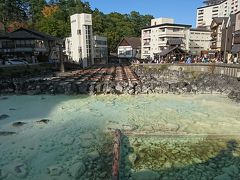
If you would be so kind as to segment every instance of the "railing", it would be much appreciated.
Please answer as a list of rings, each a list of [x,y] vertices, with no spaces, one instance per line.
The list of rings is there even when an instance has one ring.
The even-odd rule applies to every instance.
[[[238,64],[223,64],[207,63],[205,64],[201,63],[197,64],[198,63],[194,64],[131,64],[134,66],[140,66],[152,68],[156,68],[174,70],[180,71],[179,70],[187,72],[191,72],[208,73],[223,75],[227,75],[227,76],[240,78],[240,65]],[[165,68],[160,68],[163,67]]]

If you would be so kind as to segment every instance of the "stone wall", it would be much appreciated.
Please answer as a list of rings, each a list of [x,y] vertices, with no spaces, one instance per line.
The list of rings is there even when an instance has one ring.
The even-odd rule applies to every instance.
[[[187,72],[153,68],[140,67],[133,66],[131,68],[132,72],[128,72],[128,69],[125,68],[125,74],[130,74],[139,78],[133,81],[129,79],[118,80],[116,75],[118,71],[113,68],[111,73],[115,74],[115,79],[111,79],[107,81],[101,80],[90,80],[94,77],[98,77],[101,70],[95,70],[91,75],[87,74],[83,76],[74,74],[72,75],[55,77],[23,79],[24,78],[6,79],[0,80],[0,94],[27,94],[31,95],[42,94],[65,94],[69,95],[80,94],[128,94],[132,95],[157,93],[162,94],[168,93],[179,94],[186,94],[193,93],[191,94],[204,93],[217,93],[226,95],[230,98],[240,102],[240,79],[223,75],[209,73]],[[110,75],[105,72],[105,79]]]

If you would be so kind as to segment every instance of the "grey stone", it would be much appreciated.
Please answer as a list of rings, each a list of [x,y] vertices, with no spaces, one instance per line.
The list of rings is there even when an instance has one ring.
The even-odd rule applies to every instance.
[[[62,167],[58,166],[50,166],[49,168],[48,166],[48,171],[51,176],[59,176],[62,172],[63,171]]]
[[[10,117],[8,116],[10,115],[3,114],[1,115],[0,116],[0,120],[4,120]]]
[[[238,175],[239,173],[239,169],[234,165],[230,165],[232,166],[225,167],[221,170],[226,174],[230,175],[231,176]]]
[[[134,165],[137,158],[137,155],[135,153],[131,153],[133,154],[130,154],[128,160],[129,158],[129,160],[132,164],[133,165]]]
[[[132,175],[133,180],[158,180],[160,177],[160,175],[156,172],[149,170],[142,170],[142,171],[134,173]]]
[[[83,162],[79,162],[75,164],[70,167],[69,171],[71,176],[77,179],[78,178],[79,178],[85,173],[86,169],[86,168]]]
[[[96,151],[93,151],[89,153],[88,154],[89,158],[93,160],[95,160],[99,158],[100,157],[99,152],[95,150]]]
[[[212,180],[232,180],[232,178],[227,174],[223,174],[221,175],[217,176]]]

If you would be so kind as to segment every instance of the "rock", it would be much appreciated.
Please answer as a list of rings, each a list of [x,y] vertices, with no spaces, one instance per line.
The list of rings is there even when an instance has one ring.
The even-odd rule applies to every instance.
[[[232,178],[227,174],[223,174],[221,175],[217,176],[212,180],[232,180]]]
[[[9,165],[9,169],[10,173],[20,178],[23,178],[27,176],[27,167],[24,163],[18,162],[12,162],[14,163]]]
[[[81,147],[84,148],[88,148],[92,146],[93,142],[92,142],[88,140],[89,141],[82,141],[80,144]]]
[[[58,166],[50,166],[49,168],[48,166],[48,171],[51,176],[59,176],[62,172],[63,171],[62,167]]]
[[[8,116],[10,115],[3,114],[1,115],[0,116],[0,120],[4,120],[10,117]]]
[[[101,178],[102,178],[106,177],[107,173],[108,172],[103,172],[98,176]]]
[[[166,162],[164,165],[165,168],[171,168],[172,166],[173,165],[169,162]]]
[[[35,122],[41,124],[46,124],[50,122],[50,120],[48,119],[42,119]]]
[[[88,140],[95,139],[95,135],[91,133],[83,133],[85,134],[81,134],[80,137],[80,138],[84,140]]]
[[[12,123],[12,126],[17,127],[18,127],[22,126],[26,124],[25,122],[16,122]]]
[[[7,100],[9,98],[7,97],[1,97],[1,100]]]
[[[122,125],[123,129],[123,130],[130,131],[136,130],[137,128],[137,126],[129,124],[124,124]]]
[[[142,170],[142,171],[134,173],[132,175],[133,180],[158,180],[160,177],[161,176],[157,173],[153,171],[149,170]]]
[[[178,131],[180,127],[178,124],[173,124],[167,123],[166,125],[166,129],[170,130],[171,131]]]
[[[230,176],[238,175],[239,173],[239,169],[234,165],[232,165],[228,167],[224,167],[222,170],[224,173],[229,175]]]
[[[134,165],[136,160],[137,160],[137,156],[134,152],[133,154],[130,154],[128,160],[129,158],[129,160],[132,164],[133,165]]]
[[[66,146],[69,145],[73,144],[73,143],[75,139],[76,138],[66,135],[68,136],[63,137],[62,142],[62,144]]]
[[[0,179],[4,179],[8,174],[6,170],[4,169],[0,169]]]
[[[69,171],[71,176],[77,179],[79,178],[85,173],[86,169],[86,168],[83,162],[79,162],[75,164],[70,167]]]
[[[123,93],[123,88],[124,90],[123,86],[118,83],[115,88],[118,93]]]
[[[0,131],[0,136],[6,136],[16,134],[16,132],[2,131]]]
[[[15,111],[17,109],[13,108],[9,108],[10,111]]]
[[[93,151],[89,153],[88,154],[88,155],[91,160],[95,160],[99,158],[100,157],[99,152],[95,150],[96,151]]]

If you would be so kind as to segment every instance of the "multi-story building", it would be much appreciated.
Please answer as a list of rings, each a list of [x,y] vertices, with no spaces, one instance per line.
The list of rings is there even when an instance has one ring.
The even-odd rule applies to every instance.
[[[190,38],[189,50],[191,54],[196,55],[201,55],[202,51],[206,51],[210,50],[210,49],[211,31],[205,28],[194,28],[190,29],[190,34],[189,38]]]
[[[50,59],[54,59],[52,58],[55,57],[59,58],[59,52],[57,47],[58,41],[58,39],[47,34],[28,29],[21,28],[17,30],[10,33],[8,33],[0,34],[0,58],[7,59],[5,58],[12,57],[21,58],[26,60],[30,63],[41,62],[46,62]]]
[[[240,11],[236,13],[235,24],[235,28],[234,37],[232,50],[231,50],[233,55],[238,57],[239,60],[240,58]]]
[[[210,1],[206,1],[206,5],[202,7],[199,7],[197,10],[196,26],[199,27],[204,26],[209,28],[212,22],[212,19],[218,17],[227,17],[231,14],[234,14],[240,10],[240,0],[208,0]]]
[[[227,17],[216,17],[215,19],[214,17],[210,26],[212,32],[211,35],[211,43],[210,47],[212,51],[220,52],[221,51],[222,43],[222,33],[223,25],[227,23],[228,19]]]
[[[86,67],[90,66],[95,63],[94,62],[94,50],[93,43],[92,22],[92,15],[83,13],[81,14],[75,14],[70,17],[71,23],[71,37],[66,38],[65,45],[66,49],[65,50],[66,55],[68,56],[70,60],[74,61],[82,65],[82,67]]]
[[[165,50],[177,46],[184,50],[189,51],[189,37],[191,25],[179,24],[175,24],[174,19],[168,18],[161,18],[157,19],[152,19],[151,24],[151,26],[143,28],[142,31],[141,42],[142,46],[141,53],[141,58],[144,59],[154,59],[155,55],[156,55]]]
[[[108,61],[108,53],[107,38],[105,37],[95,35],[94,38],[94,63],[97,64],[106,64]]]

